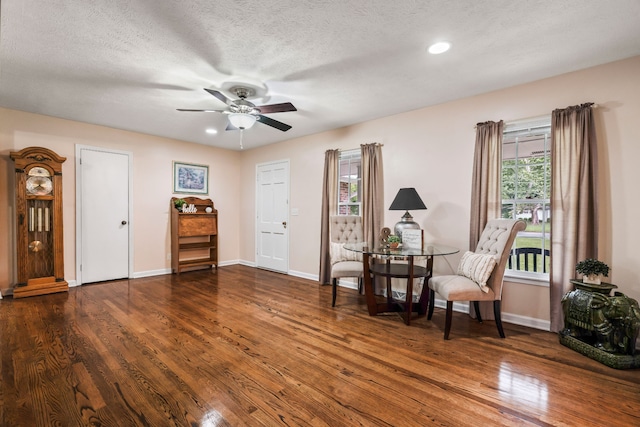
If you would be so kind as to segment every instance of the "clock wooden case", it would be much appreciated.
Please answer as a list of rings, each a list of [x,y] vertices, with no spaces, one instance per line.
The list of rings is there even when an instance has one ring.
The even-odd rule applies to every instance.
[[[63,245],[62,186],[62,164],[66,159],[48,149],[39,147],[29,147],[17,152],[11,152],[10,157],[15,161],[16,234],[17,282],[13,290],[13,297],[17,298],[68,291],[68,284],[64,278]]]

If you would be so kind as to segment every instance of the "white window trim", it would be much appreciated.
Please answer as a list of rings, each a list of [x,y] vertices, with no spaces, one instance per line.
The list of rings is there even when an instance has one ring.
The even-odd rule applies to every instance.
[[[519,271],[505,268],[504,280],[511,282],[544,287],[550,287],[550,273],[540,273]],[[549,114],[542,116],[518,120],[505,123],[503,133],[529,132],[541,128],[549,128],[551,119]]]
[[[504,277],[504,281],[512,282],[543,287],[549,287],[550,281],[549,273],[531,273],[514,270],[505,269]]]

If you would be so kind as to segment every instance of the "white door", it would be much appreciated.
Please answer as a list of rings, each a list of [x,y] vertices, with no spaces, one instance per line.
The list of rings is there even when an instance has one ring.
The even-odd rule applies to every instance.
[[[257,202],[256,251],[256,261],[257,267],[282,272],[288,272],[288,233],[289,227],[288,223],[289,173],[289,161],[280,161],[274,163],[257,165],[257,175],[256,198]]]
[[[77,219],[77,276],[78,284],[126,278],[130,276],[130,167],[131,153],[79,146],[76,150],[76,160],[77,187],[76,191]]]

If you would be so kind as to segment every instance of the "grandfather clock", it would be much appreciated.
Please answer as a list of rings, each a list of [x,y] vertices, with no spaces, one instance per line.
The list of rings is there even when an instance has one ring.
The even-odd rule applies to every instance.
[[[37,147],[29,147],[19,151],[10,153],[10,157],[15,161],[16,232],[17,283],[13,290],[13,298],[19,298],[68,291],[68,284],[64,279],[63,246],[62,187],[62,164],[66,159],[45,148]]]

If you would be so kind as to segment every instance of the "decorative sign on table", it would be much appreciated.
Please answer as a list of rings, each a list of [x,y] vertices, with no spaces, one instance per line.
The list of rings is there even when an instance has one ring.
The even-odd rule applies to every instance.
[[[408,249],[423,249],[423,229],[407,229],[402,232],[402,242],[403,248]]]
[[[196,213],[197,211],[197,209],[195,205],[194,204],[190,204],[188,205],[185,203],[182,208],[182,213]]]

